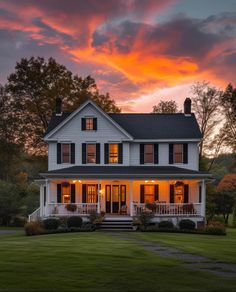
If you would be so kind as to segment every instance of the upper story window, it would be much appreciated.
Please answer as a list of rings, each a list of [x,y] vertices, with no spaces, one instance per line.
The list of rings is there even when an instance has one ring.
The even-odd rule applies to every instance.
[[[154,163],[154,145],[152,144],[145,144],[144,147],[144,163]]]
[[[96,163],[96,144],[87,144],[87,163]]]
[[[109,163],[118,163],[118,144],[109,144]]]
[[[183,163],[183,144],[174,144],[173,147],[173,157],[174,163]]]
[[[97,118],[91,117],[84,117],[86,118],[82,118],[81,125],[82,131],[92,131],[97,130]]]
[[[71,145],[67,143],[63,143],[62,145],[61,143],[61,162],[64,163],[70,163],[71,153],[70,155],[71,149]]]

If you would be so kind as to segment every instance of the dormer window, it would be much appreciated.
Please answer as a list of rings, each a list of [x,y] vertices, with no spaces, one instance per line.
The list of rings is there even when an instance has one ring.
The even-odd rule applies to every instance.
[[[97,130],[97,118],[91,117],[84,117],[86,118],[82,118],[81,127],[83,132],[84,131],[92,131]]]

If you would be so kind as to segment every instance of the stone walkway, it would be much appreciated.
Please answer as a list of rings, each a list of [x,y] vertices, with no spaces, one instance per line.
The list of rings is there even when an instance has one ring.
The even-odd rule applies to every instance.
[[[163,257],[168,257],[183,261],[183,266],[190,269],[198,271],[207,271],[219,276],[228,277],[236,277],[236,264],[232,264],[219,261],[211,259],[206,257],[193,254],[189,253],[173,247],[168,246],[158,242],[151,242],[147,240],[139,239],[133,237],[123,233],[116,232],[112,232],[111,235],[119,239],[133,242],[141,246],[146,250],[157,254]]]
[[[10,234],[8,235],[16,233],[16,230],[0,230],[0,235],[7,235]]]

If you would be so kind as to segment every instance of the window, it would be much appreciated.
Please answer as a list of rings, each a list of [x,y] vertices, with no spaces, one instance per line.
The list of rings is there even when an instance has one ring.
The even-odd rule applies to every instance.
[[[87,185],[87,203],[97,203],[97,189],[96,185]]]
[[[118,163],[118,144],[109,144],[109,163]]]
[[[175,186],[174,191],[174,202],[177,203],[184,203],[184,186],[182,185],[178,186]]]
[[[183,163],[183,144],[174,144],[173,149],[174,159],[174,163]]]
[[[64,143],[62,144],[61,145],[61,146],[62,151],[61,149],[62,160],[61,158],[62,163],[70,163],[70,144],[66,144]]]
[[[93,122],[93,118],[86,118],[85,121],[85,129],[88,130],[93,130],[94,128]]]
[[[69,202],[70,204],[70,185],[68,186],[62,186],[62,192],[61,190],[62,194],[62,203],[68,204]]]
[[[145,185],[144,188],[144,202],[147,203],[152,203],[156,200],[153,198],[155,198],[154,194],[155,190],[154,189],[154,185]]]
[[[144,147],[144,163],[154,163],[154,145],[152,144],[145,144]]]
[[[96,144],[87,144],[87,163],[96,163]]]

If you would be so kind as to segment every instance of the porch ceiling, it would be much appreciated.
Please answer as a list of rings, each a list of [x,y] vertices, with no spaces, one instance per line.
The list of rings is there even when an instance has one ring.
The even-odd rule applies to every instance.
[[[202,172],[181,168],[173,166],[74,166],[72,167],[54,170],[39,174],[45,178],[70,178],[74,177],[87,178],[123,178],[128,179],[161,178],[176,178],[181,179],[212,178],[212,175],[206,172]]]

